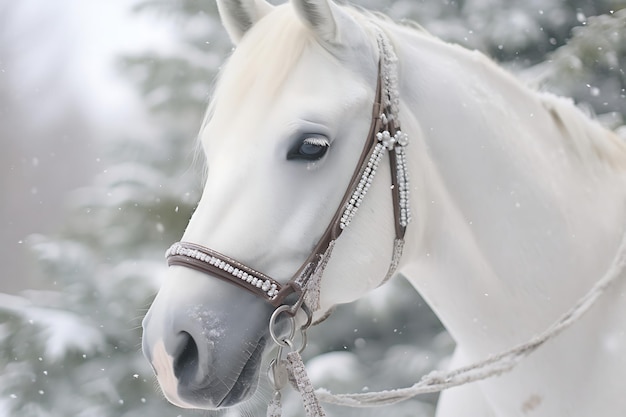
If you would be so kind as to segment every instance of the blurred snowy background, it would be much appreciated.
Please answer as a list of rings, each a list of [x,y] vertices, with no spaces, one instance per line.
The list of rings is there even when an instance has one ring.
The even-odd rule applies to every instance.
[[[119,0],[103,2],[80,0],[0,0],[0,257],[0,416],[108,417],[205,415],[170,407],[158,392],[147,364],[140,355],[140,320],[157,288],[163,268],[162,253],[181,233],[200,194],[202,162],[197,159],[194,142],[215,74],[232,47],[218,21],[213,0]],[[356,4],[388,13],[397,20],[413,19],[443,39],[481,50],[538,87],[572,97],[611,128],[626,135],[626,0],[353,0]],[[311,334],[310,368],[315,380],[339,392],[406,386],[433,368],[443,366],[454,345],[428,308],[400,279],[354,305],[343,307]],[[384,410],[398,416],[431,416],[436,395]],[[288,400],[286,416],[300,414],[296,403]],[[378,415],[380,411],[344,411],[342,415]]]

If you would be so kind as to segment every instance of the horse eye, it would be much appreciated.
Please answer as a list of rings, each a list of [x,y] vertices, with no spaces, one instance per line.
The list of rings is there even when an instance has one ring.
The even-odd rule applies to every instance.
[[[287,160],[294,160],[317,161],[324,157],[330,145],[330,143],[326,137],[314,136],[312,137],[307,137],[303,140],[296,143],[287,153]]]

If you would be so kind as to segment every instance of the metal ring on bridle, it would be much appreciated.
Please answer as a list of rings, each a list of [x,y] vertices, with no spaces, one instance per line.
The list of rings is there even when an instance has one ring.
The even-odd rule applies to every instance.
[[[272,339],[281,349],[285,348],[302,353],[307,344],[307,340],[306,329],[310,326],[312,319],[312,315],[308,309],[303,309],[303,310],[307,316],[307,322],[300,328],[301,338],[301,345],[297,349],[294,340],[297,328],[296,317],[292,306],[282,305],[275,310],[272,315],[269,322],[269,331]],[[283,313],[287,315],[289,324],[289,328],[286,336],[280,337],[277,333],[276,324],[279,317]]]
[[[291,307],[286,305],[282,305],[275,310],[272,315],[269,322],[269,329],[270,335],[272,339],[278,346],[286,348],[291,348],[293,344],[292,340],[295,335],[296,330],[296,326],[295,315],[287,314],[290,326],[289,331],[286,337],[280,338],[276,333],[276,322],[279,316],[284,313],[290,313]],[[291,345],[285,341],[288,340],[291,342]]]

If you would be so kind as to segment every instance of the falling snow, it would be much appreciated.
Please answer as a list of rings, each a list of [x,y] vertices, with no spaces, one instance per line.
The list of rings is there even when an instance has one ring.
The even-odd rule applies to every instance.
[[[119,97],[134,97],[142,108],[132,121],[118,115],[124,101],[106,105],[96,99],[110,92],[84,84],[80,93],[88,97],[92,114],[86,120],[115,116],[104,123],[118,127],[93,149],[94,155],[72,154],[72,158],[87,160],[95,175],[66,197],[66,220],[54,235],[11,236],[10,244],[19,250],[29,248],[36,265],[30,265],[47,285],[15,295],[0,295],[0,415],[26,415],[56,417],[83,415],[178,417],[198,415],[169,405],[157,391],[150,367],[140,354],[141,320],[163,277],[162,251],[181,236],[186,221],[195,209],[206,172],[203,161],[194,161],[195,140],[214,77],[231,46],[214,13],[212,0],[200,11],[198,3],[186,1],[169,4],[159,15],[175,24],[177,36],[162,34],[167,47],[149,51],[116,52],[115,69],[106,67],[129,87]],[[356,4],[388,12],[394,19],[414,19],[435,35],[470,48],[483,51],[530,82],[590,106],[607,126],[617,129],[626,140],[626,89],[624,74],[626,59],[626,10],[609,10],[608,1],[510,0],[475,0],[471,1],[355,0]],[[311,330],[306,354],[313,383],[338,391],[369,391],[407,385],[431,370],[446,366],[454,344],[424,302],[403,281],[393,281],[357,303],[340,307],[327,322]],[[384,410],[391,415],[418,417],[434,416],[435,395]],[[34,172],[44,172],[56,160],[44,148],[24,155],[20,163]],[[20,185],[20,190],[45,211],[47,194],[44,182],[32,181]],[[626,344],[623,335],[612,335],[599,342],[608,353],[621,350]],[[111,54],[101,44],[88,42],[88,32],[83,33],[90,57]],[[375,410],[331,410],[335,415],[367,417],[381,414]],[[285,417],[298,417],[298,398],[285,396]],[[202,323],[216,318],[202,306],[192,306],[189,311]],[[75,62],[82,72],[72,78],[77,84],[83,76],[91,79],[90,64],[86,58]],[[126,31],[112,19],[97,19],[116,31],[106,30],[107,38]],[[150,12],[150,7],[125,19],[127,25],[139,25]],[[35,55],[67,59],[62,45]],[[215,340],[228,329],[207,331],[207,340]],[[33,61],[32,70],[45,71],[48,62]],[[522,213],[525,209],[512,193],[510,203]],[[0,83],[12,73],[2,62]],[[133,35],[116,40],[130,46],[137,40]],[[53,38],[55,26],[47,26],[43,32]],[[38,116],[28,109],[27,120]],[[239,417],[233,409],[226,416]],[[52,133],[52,125],[40,129]],[[98,59],[100,66],[110,65]]]

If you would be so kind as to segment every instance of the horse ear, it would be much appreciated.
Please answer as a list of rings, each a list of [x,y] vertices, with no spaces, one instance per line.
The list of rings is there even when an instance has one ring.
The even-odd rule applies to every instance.
[[[340,44],[343,38],[342,33],[348,34],[356,23],[350,16],[331,0],[292,0],[292,3],[297,13],[306,26],[313,30],[320,40],[330,44]]]
[[[238,44],[241,40],[246,32],[259,20],[274,8],[271,4],[264,0],[217,0],[218,9],[222,22],[234,44]]]

